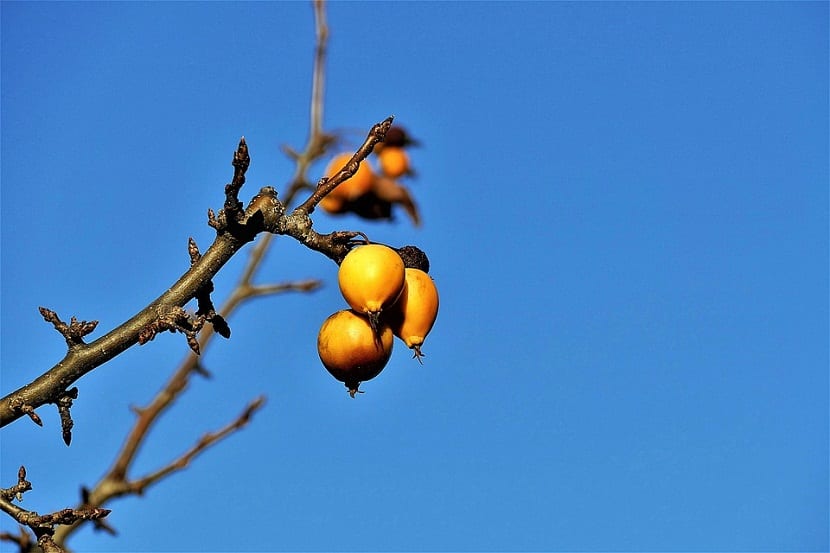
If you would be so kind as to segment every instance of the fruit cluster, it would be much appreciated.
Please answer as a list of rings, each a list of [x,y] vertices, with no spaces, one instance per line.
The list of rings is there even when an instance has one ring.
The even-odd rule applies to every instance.
[[[376,145],[373,152],[380,170],[376,171],[368,159],[361,161],[355,174],[350,178],[339,185],[322,199],[319,205],[327,213],[337,215],[350,212],[367,219],[392,219],[392,206],[397,204],[403,207],[415,225],[420,225],[420,216],[410,191],[399,181],[404,177],[414,175],[406,149],[416,143],[403,128],[393,125],[386,134],[385,141]],[[326,167],[325,175],[330,178],[337,174],[350,160],[352,153],[343,153],[334,157]]]
[[[399,250],[408,255],[413,248],[422,254],[413,261],[406,254],[407,262],[395,249],[379,244],[367,244],[355,248],[348,253],[341,263],[338,273],[340,291],[351,309],[338,311],[326,319],[319,330],[317,343],[318,353],[324,366],[334,378],[344,383],[353,398],[359,391],[360,383],[376,377],[386,365],[392,353],[394,335],[402,340],[420,361],[423,355],[420,349],[436,318],[439,304],[437,289],[427,271],[429,265],[416,262],[426,260],[421,251],[410,246]]]

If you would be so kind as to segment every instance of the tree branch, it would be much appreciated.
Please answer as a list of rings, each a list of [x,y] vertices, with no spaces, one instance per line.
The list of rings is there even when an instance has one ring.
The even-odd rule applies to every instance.
[[[75,382],[84,375],[115,357],[138,342],[143,333],[161,318],[161,314],[173,308],[180,308],[196,296],[201,289],[242,246],[256,235],[255,229],[244,229],[240,232],[219,232],[214,242],[201,258],[164,293],[129,320],[98,339],[88,344],[77,342],[72,345],[64,358],[44,374],[0,400],[0,427],[5,426],[43,404],[56,401]],[[237,180],[238,167],[233,180]]]
[[[21,550],[34,548],[23,527],[28,527],[34,534],[41,549],[45,553],[65,551],[53,541],[56,526],[72,525],[85,520],[99,520],[105,517],[111,512],[107,509],[95,508],[85,505],[77,509],[66,508],[55,512],[43,515],[22,508],[14,504],[12,500],[22,501],[22,494],[32,489],[31,483],[26,480],[26,472],[25,467],[21,466],[18,472],[18,484],[10,488],[0,490],[0,509],[18,522],[21,526],[21,532],[19,537],[4,534],[1,538],[18,543]]]
[[[187,467],[191,461],[211,447],[248,424],[253,416],[265,403],[265,397],[259,397],[248,404],[241,414],[227,425],[216,431],[207,433],[183,454],[159,469],[140,478],[129,479],[126,474],[126,469],[134,457],[137,450],[132,447],[125,447],[121,455],[109,473],[92,490],[82,489],[83,500],[78,510],[90,509],[105,510],[100,507],[113,499],[130,494],[142,495],[148,487],[159,482],[168,476]],[[54,534],[55,543],[62,544],[86,519],[78,519],[57,529]],[[155,418],[149,410],[139,414],[140,423],[135,426],[145,433]],[[144,433],[140,438],[129,442],[129,446],[137,446],[143,439]]]
[[[373,126],[363,144],[339,172],[330,178],[325,177],[319,181],[314,193],[302,204],[295,209],[292,215],[310,215],[318,203],[330,192],[340,184],[350,178],[357,172],[360,162],[367,158],[372,152],[376,144],[383,141],[387,132],[392,124],[394,117],[391,116]]]

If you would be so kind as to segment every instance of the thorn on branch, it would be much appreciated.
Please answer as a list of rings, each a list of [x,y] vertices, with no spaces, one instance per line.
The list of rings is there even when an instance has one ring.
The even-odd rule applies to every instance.
[[[73,387],[60,396],[56,402],[61,421],[62,433],[63,440],[68,447],[71,442],[72,434],[71,432],[75,422],[72,420],[70,410],[74,401],[78,396],[78,387]]]
[[[64,338],[70,350],[80,345],[84,344],[83,337],[93,332],[99,321],[78,321],[73,315],[68,325],[57,316],[56,312],[44,307],[39,307],[40,312],[45,321],[51,323],[55,328]]]

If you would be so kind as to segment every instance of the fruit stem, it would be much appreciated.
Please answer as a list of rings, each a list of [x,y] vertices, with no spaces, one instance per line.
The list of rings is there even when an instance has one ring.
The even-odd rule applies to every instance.
[[[369,311],[367,314],[369,321],[371,327],[375,335],[376,341],[380,341],[379,324],[380,326],[380,311]]]
[[[349,382],[345,384],[351,398],[355,398],[356,393],[364,393],[364,391],[359,389],[360,382]]]
[[[420,345],[414,345],[413,344],[412,349],[414,351],[413,358],[417,359],[420,364],[423,365],[423,361],[422,359],[426,355],[421,352]]]

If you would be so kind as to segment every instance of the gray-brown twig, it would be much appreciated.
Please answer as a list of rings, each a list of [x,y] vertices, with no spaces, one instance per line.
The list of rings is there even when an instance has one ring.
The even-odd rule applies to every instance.
[[[55,541],[53,537],[57,527],[72,525],[85,520],[101,520],[111,512],[105,509],[91,507],[86,505],[76,509],[67,508],[51,513],[43,515],[25,509],[13,503],[14,499],[21,502],[23,493],[32,489],[31,483],[26,480],[26,469],[21,466],[18,472],[18,483],[13,487],[0,489],[0,509],[17,521],[21,528],[19,537],[8,534],[3,534],[2,539],[17,542],[21,550],[34,547],[24,528],[29,528],[37,539],[37,543],[44,553],[65,551]]]

